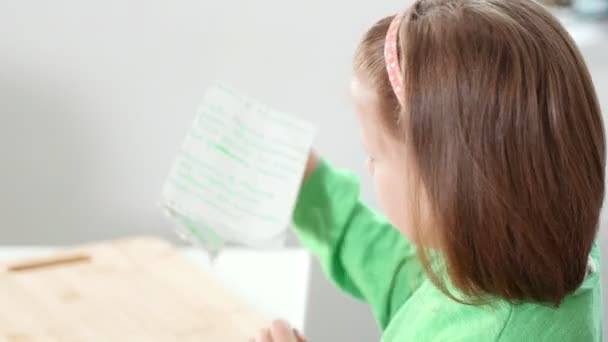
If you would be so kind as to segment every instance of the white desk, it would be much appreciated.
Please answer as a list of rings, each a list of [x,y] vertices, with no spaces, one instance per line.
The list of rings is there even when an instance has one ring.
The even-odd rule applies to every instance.
[[[288,249],[272,251],[258,251],[235,249],[228,249],[220,254],[216,260],[211,264],[207,255],[202,250],[191,248],[183,248],[182,253],[202,268],[216,275],[224,285],[247,301],[270,319],[280,318],[288,321],[296,328],[303,330],[305,321],[310,275],[310,256],[304,251],[300,249]],[[28,246],[24,247],[0,247],[0,261],[5,262],[51,254],[59,249],[55,247],[39,247]]]

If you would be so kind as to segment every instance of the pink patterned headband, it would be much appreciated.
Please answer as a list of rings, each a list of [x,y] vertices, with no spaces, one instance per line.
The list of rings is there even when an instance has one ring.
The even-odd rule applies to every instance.
[[[403,81],[401,69],[399,64],[398,45],[398,35],[400,26],[402,21],[405,16],[405,13],[401,13],[396,15],[389,27],[386,38],[384,52],[386,67],[389,79],[394,92],[401,106],[404,106],[403,91]]]

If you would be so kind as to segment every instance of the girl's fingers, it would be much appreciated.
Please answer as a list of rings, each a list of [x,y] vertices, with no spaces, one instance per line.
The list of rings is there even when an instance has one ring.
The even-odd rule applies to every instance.
[[[259,331],[257,337],[256,336],[255,342],[273,342],[270,331],[270,330],[266,328]]]
[[[299,342],[308,342],[308,341],[297,329],[293,329],[293,331],[296,337],[296,341]]]
[[[274,321],[271,326],[271,335],[273,342],[297,342],[297,339],[292,328],[287,322],[283,321]]]

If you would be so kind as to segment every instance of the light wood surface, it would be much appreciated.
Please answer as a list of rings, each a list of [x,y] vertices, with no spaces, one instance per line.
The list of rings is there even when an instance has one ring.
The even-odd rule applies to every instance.
[[[31,341],[94,341],[208,341],[237,342],[246,341],[267,323],[262,317],[219,285],[215,279],[185,259],[170,245],[164,241],[151,238],[138,238],[84,246],[69,250],[59,255],[37,260],[26,260],[15,264],[3,265],[0,275],[0,341],[20,342]]]

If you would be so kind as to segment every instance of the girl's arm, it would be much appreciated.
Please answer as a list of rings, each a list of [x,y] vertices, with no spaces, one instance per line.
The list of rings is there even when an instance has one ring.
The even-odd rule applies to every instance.
[[[351,174],[334,170],[326,161],[320,161],[312,154],[309,162],[294,214],[294,221],[297,233],[304,245],[319,258],[323,268],[330,278],[341,288],[355,297],[363,300],[370,304],[377,319],[384,329],[393,315],[418,286],[422,278],[422,268],[417,259],[414,245],[408,241],[381,216],[364,205],[359,199],[359,186],[357,178]]]

